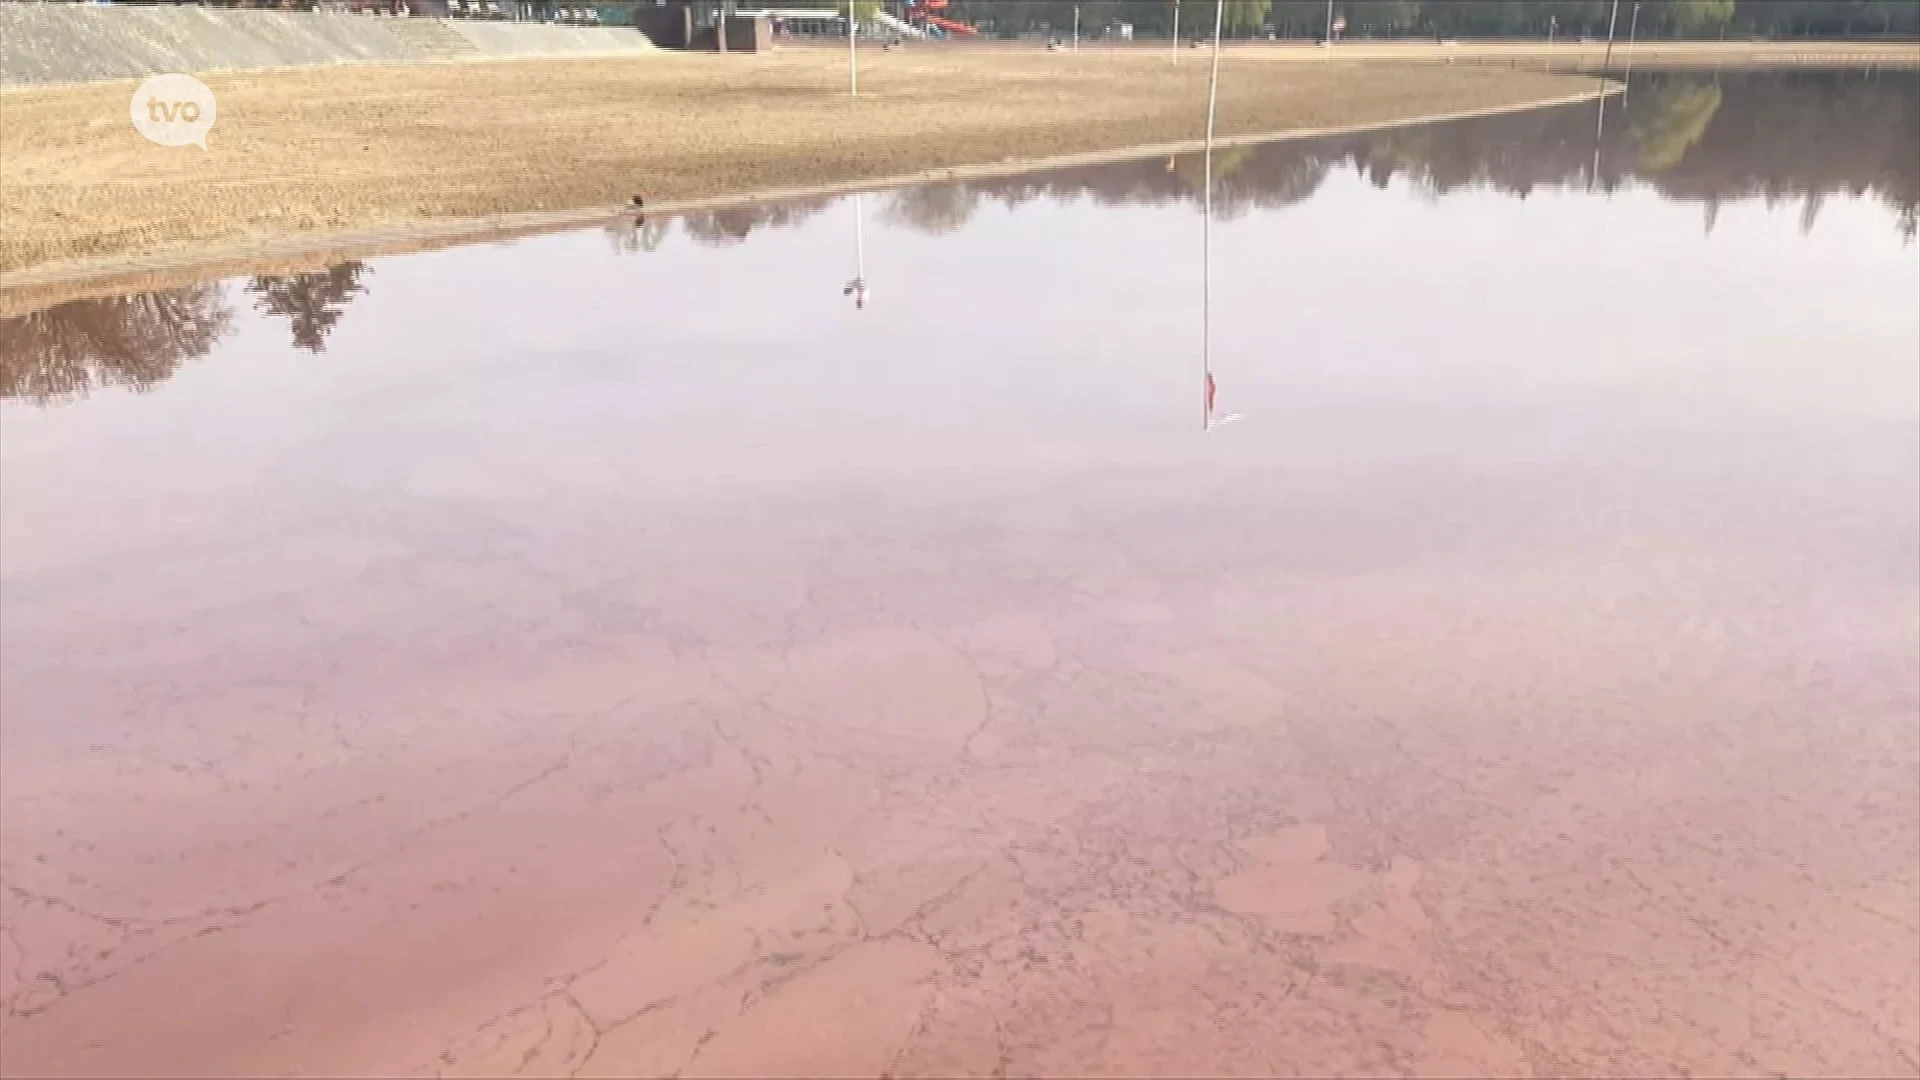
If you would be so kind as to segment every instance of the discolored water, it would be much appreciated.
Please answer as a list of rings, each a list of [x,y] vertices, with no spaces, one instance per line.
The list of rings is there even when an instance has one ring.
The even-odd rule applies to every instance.
[[[647,1074],[1914,1075],[1920,1066],[1920,87],[1910,75],[1638,78],[1627,101],[1217,154],[1210,394],[1201,374],[1199,160],[1161,160],[687,217],[59,307],[0,325],[0,710],[0,1067],[10,1074]]]

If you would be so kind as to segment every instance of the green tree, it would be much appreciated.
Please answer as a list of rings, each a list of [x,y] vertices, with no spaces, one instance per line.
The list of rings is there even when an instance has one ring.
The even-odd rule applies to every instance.
[[[1355,0],[1347,5],[1348,33],[1356,36],[1385,37],[1401,36],[1413,31],[1422,23],[1424,15],[1422,5],[1416,0]]]
[[[1736,32],[1771,38],[1898,36],[1920,33],[1920,4],[1910,0],[1735,0],[1729,28]]]
[[[1324,33],[1326,5],[1324,0],[1274,0],[1270,5],[1269,18],[1277,33],[1282,37],[1296,38],[1301,37],[1317,38]]]
[[[1242,35],[1264,30],[1271,7],[1271,0],[1216,0],[1225,5],[1221,15],[1224,33],[1228,35]],[[1209,21],[1206,25],[1211,25],[1212,12],[1207,10],[1206,15]]]
[[[1665,23],[1675,37],[1695,37],[1708,35],[1718,31],[1730,22],[1735,12],[1735,0],[1672,0],[1661,7]]]

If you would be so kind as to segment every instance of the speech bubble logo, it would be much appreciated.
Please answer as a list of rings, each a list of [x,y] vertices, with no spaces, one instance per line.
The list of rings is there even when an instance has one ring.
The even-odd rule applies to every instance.
[[[129,108],[130,119],[136,131],[151,142],[164,146],[196,145],[205,151],[207,135],[217,118],[217,106],[213,92],[197,78],[187,74],[171,73],[149,77],[134,91]]]

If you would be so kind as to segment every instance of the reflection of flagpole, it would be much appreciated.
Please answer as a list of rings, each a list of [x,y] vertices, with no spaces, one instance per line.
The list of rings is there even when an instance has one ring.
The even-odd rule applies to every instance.
[[[1593,190],[1599,179],[1605,116],[1608,94],[1603,92],[1599,95],[1593,160],[1589,176],[1588,191]],[[1612,0],[1608,23],[1608,33],[1605,53],[1603,57],[1602,72],[1603,77],[1609,68],[1615,37],[1619,0]]]
[[[1592,191],[1597,183],[1600,169],[1602,144],[1606,106],[1609,94],[1603,93],[1598,96],[1598,110],[1593,159],[1588,182],[1588,190]]]
[[[1217,93],[1224,9],[1226,0],[1216,0],[1212,56],[1207,109],[1203,173],[1203,336],[1202,340],[1203,380],[1203,430],[1210,427],[1213,401],[1213,383],[1211,371],[1211,311],[1210,252],[1213,190],[1212,183],[1212,161],[1216,121]]]
[[[867,292],[867,286],[864,265],[864,230],[863,193],[855,192],[852,197],[852,204],[855,227],[856,251],[856,275],[843,289],[843,295],[853,297],[857,310],[863,310]]]

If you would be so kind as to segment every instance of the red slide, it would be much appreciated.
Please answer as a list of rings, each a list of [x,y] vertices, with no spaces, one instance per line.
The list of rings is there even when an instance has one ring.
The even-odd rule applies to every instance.
[[[908,9],[908,17],[910,21],[915,21],[938,28],[950,34],[964,36],[977,34],[977,27],[930,13],[948,7],[949,0],[909,0]]]

